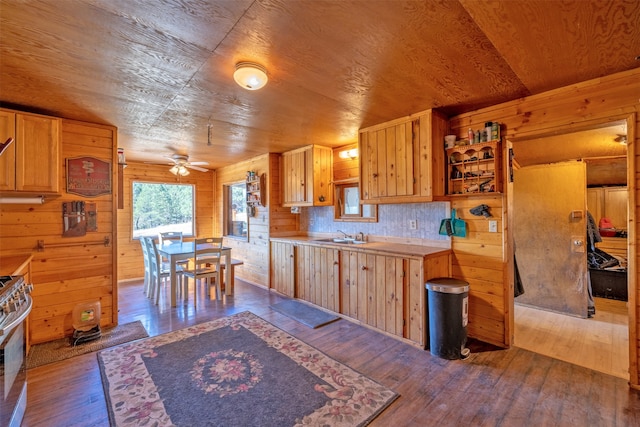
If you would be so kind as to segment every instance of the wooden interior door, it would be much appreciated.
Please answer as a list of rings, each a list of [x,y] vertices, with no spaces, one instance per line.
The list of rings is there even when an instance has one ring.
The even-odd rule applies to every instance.
[[[588,273],[586,257],[586,170],[584,162],[565,162],[525,167],[514,171],[513,193],[515,258],[525,293],[515,298],[516,302],[536,307],[587,318],[588,312]]]

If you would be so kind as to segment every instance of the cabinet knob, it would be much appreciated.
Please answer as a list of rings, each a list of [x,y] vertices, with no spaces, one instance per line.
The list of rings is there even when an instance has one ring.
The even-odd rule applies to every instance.
[[[378,173],[376,173],[372,174],[373,179],[374,178],[377,178],[378,177]]]
[[[364,265],[362,265],[361,268],[361,270],[368,270],[368,267]]]

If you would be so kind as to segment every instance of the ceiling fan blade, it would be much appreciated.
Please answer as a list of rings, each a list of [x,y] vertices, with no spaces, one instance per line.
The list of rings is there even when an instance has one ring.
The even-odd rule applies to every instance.
[[[177,159],[176,159],[172,157],[167,157],[165,158],[171,161],[175,164],[177,164],[178,163]]]
[[[196,170],[203,172],[208,172],[209,170],[204,168],[198,167],[200,166],[195,166],[192,164],[188,164],[190,163],[184,165],[187,166],[185,167]]]
[[[204,161],[201,161],[197,162],[189,162],[189,164],[194,165],[207,165],[210,163],[205,161]]]

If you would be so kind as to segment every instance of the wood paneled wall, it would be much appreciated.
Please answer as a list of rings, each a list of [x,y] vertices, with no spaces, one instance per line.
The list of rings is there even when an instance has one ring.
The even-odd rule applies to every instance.
[[[44,205],[0,205],[0,255],[33,253],[32,274],[34,307],[30,315],[30,337],[33,344],[49,341],[71,335],[73,331],[72,320],[72,310],[78,304],[99,301],[101,305],[101,326],[108,326],[117,323],[117,290],[115,244],[115,202],[117,195],[116,163],[117,131],[115,127],[63,120],[59,161],[61,197],[49,200]],[[111,163],[113,176],[112,183],[112,194],[91,198],[66,193],[66,181],[65,158],[91,156]],[[97,230],[80,237],[62,237],[63,228],[62,203],[71,201],[95,202],[97,211]],[[38,240],[43,240],[45,244],[44,252],[36,250]],[[111,242],[108,247],[101,243],[106,237]],[[77,246],[63,246],[72,243],[83,243]],[[62,245],[59,247],[47,247],[47,245]]]
[[[635,146],[639,142],[638,123],[640,84],[640,69],[635,69],[491,107],[454,117],[450,120],[451,132],[463,138],[468,128],[481,128],[486,121],[500,121],[503,141],[516,139],[523,140],[593,127],[599,124],[623,119],[627,119],[629,142],[628,146],[629,220],[629,250],[630,383],[635,387],[640,387],[638,368],[640,351],[638,337],[639,323],[638,287],[640,280],[638,276],[636,247],[638,243],[638,236],[635,229],[635,219],[640,213],[638,176],[636,171],[640,169],[640,158],[636,154]],[[455,276],[468,281],[471,286],[469,335],[498,344],[509,345],[513,344],[513,287],[511,233],[509,226],[511,185],[506,181],[504,193],[488,199],[480,198],[452,198],[452,207],[457,207],[466,220],[469,208],[481,203],[488,203],[494,216],[499,222],[499,234],[473,234],[465,241],[454,239],[453,271]],[[505,175],[508,174],[508,156],[504,155]]]
[[[224,186],[231,184],[245,181],[247,171],[255,171],[258,175],[266,174],[266,206],[257,205],[255,216],[248,218],[248,240],[236,238],[225,238],[225,245],[232,247],[233,258],[244,260],[244,265],[236,268],[236,275],[241,278],[252,283],[265,287],[269,287],[269,237],[272,232],[290,232],[298,229],[298,218],[290,214],[290,208],[282,208],[280,202],[280,191],[281,187],[279,155],[269,153],[246,161],[218,169],[216,186],[215,211],[220,214],[216,221],[215,229],[218,234],[222,234],[222,221]]]
[[[139,239],[132,239],[132,187],[134,181],[154,183],[179,183],[191,184],[195,186],[195,231],[197,236],[206,237],[214,235],[214,219],[216,215],[213,208],[215,172],[201,172],[193,170],[188,176],[178,178],[169,172],[170,166],[128,162],[127,166],[123,171],[123,208],[117,210],[118,236],[118,280],[140,279],[144,276],[143,258]]]

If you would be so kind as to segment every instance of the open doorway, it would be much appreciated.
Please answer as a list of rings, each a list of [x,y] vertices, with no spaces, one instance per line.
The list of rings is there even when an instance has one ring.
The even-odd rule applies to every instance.
[[[524,228],[551,226],[545,231],[530,230],[528,237],[536,239],[539,251],[533,255],[522,252],[525,274],[522,283],[526,297],[514,298],[514,345],[539,353],[623,378],[629,379],[629,354],[628,301],[622,301],[619,294],[599,295],[595,297],[595,316],[587,317],[587,287],[593,276],[585,264],[586,254],[580,245],[586,245],[586,231],[584,227],[587,211],[592,212],[596,225],[607,215],[602,204],[596,205],[598,198],[592,195],[600,191],[601,195],[615,187],[618,198],[623,191],[627,195],[627,149],[623,143],[627,134],[626,119],[586,129],[541,137],[510,141],[514,174],[514,179],[518,179],[518,171],[539,170],[532,174],[521,174],[521,178],[541,177],[536,185],[510,185],[509,206],[513,207],[510,216],[513,231],[511,237],[515,243],[516,266],[519,262],[518,245],[530,247],[520,233],[520,243],[515,236]],[[572,226],[580,226],[580,232],[570,229],[566,244],[554,242],[551,236],[559,230],[547,221],[526,221],[527,216],[515,210],[526,206],[534,216],[546,192],[552,193],[556,186],[544,184],[545,173],[554,174],[562,180],[562,172],[556,173],[562,163],[569,166],[578,161],[584,162],[583,188],[571,189],[563,185],[563,192],[573,192],[569,198],[557,193],[552,203],[563,205],[566,199],[578,199],[577,205],[568,209],[557,222]],[[608,250],[612,245],[616,247],[615,255],[625,267],[628,258],[627,227],[628,220],[626,216],[615,225],[616,237],[608,237],[608,242],[596,244]],[[528,199],[515,192],[535,189],[538,185],[537,195],[532,191],[530,204],[514,204],[514,200]],[[557,285],[564,280],[570,282],[568,291],[558,292]],[[628,211],[628,197],[625,198],[624,212]],[[571,262],[584,263],[569,268]],[[623,284],[629,286],[626,277]]]

